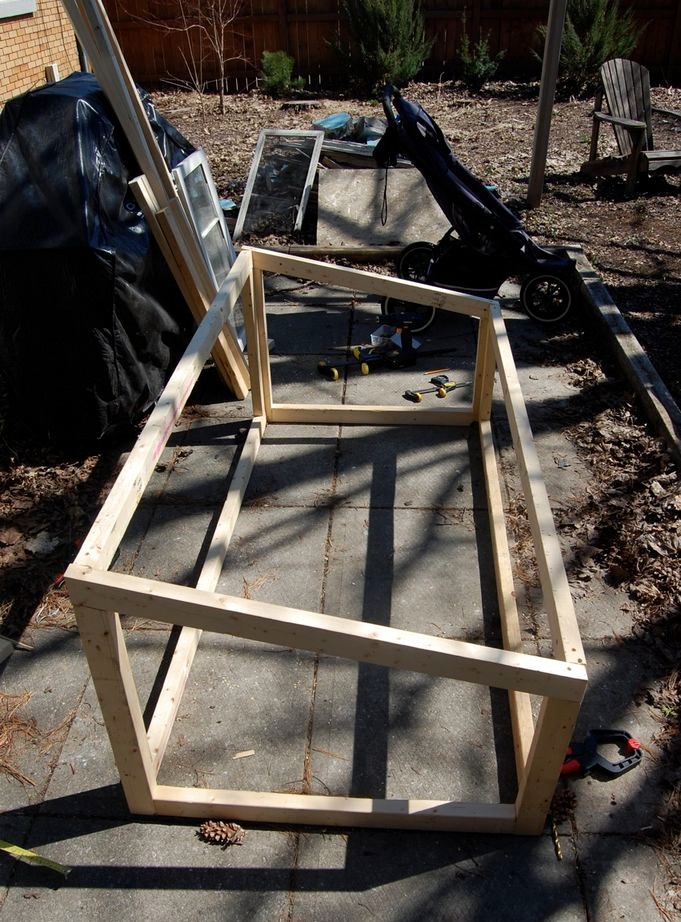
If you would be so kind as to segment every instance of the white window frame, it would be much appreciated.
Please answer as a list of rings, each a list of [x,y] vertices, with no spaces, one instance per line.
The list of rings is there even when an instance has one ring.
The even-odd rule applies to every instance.
[[[213,278],[216,290],[220,288],[227,274],[222,266],[214,265],[211,260],[210,249],[207,243],[208,235],[217,229],[224,241],[226,261],[230,270],[236,259],[236,255],[230,234],[226,224],[208,161],[204,149],[198,149],[191,154],[176,167],[172,171],[179,197],[197,233],[205,260]],[[212,212],[208,221],[202,221],[192,201],[189,182],[190,174],[196,174],[197,170],[202,178],[207,194],[207,199],[212,207]],[[246,344],[246,333],[240,305],[232,313],[229,320],[242,351]]]

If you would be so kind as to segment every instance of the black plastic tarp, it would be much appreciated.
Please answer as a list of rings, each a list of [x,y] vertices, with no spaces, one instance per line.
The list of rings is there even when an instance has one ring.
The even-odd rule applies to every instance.
[[[141,173],[117,119],[93,75],[79,73],[9,101],[0,115],[0,364],[10,395],[10,408],[35,430],[55,440],[97,439],[140,418],[155,402],[191,335],[194,322],[152,238],[127,182]],[[156,111],[148,96],[139,91],[167,164],[172,168],[193,151],[191,144]]]

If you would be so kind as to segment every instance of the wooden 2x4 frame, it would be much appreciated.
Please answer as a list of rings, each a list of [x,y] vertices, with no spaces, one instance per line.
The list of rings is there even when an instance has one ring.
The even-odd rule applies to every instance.
[[[135,814],[224,818],[257,822],[389,827],[528,834],[541,833],[587,683],[584,654],[552,516],[507,336],[498,303],[402,280],[258,249],[243,249],[158,402],[66,577],[81,635],[129,808]],[[477,426],[482,452],[503,643],[502,650],[214,592],[263,435],[270,423]],[[461,803],[444,800],[382,799],[177,787],[158,783],[157,778],[195,652],[204,630],[508,690],[518,782],[517,798],[511,803]],[[478,318],[478,338],[472,398],[468,407],[371,406],[276,403],[273,398],[268,351],[264,280],[265,271],[381,296],[387,295]],[[110,572],[111,563],[162,451],[222,327],[240,295],[244,303],[254,415],[195,588]],[[526,504],[552,640],[551,659],[523,653],[491,423],[492,393],[497,373],[500,380]],[[119,612],[183,627],[151,721],[146,727],[130,667]],[[529,698],[540,695],[542,705],[535,720]]]

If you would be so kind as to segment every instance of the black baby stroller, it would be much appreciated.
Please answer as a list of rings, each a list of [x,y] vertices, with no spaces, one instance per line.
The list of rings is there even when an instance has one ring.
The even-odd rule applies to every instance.
[[[560,320],[569,310],[572,300],[571,280],[574,262],[565,251],[545,250],[533,241],[519,220],[503,203],[497,194],[463,166],[452,152],[440,128],[421,107],[404,99],[394,87],[386,86],[383,104],[389,127],[373,154],[381,165],[395,164],[398,154],[408,158],[422,174],[433,196],[452,226],[438,243],[416,242],[407,246],[398,256],[397,271],[400,277],[448,288],[490,299],[495,297],[500,287],[511,276],[522,278],[520,298],[523,307],[533,319],[545,322]],[[423,331],[432,323],[436,310],[386,298],[382,306],[383,313],[410,319],[413,332]]]

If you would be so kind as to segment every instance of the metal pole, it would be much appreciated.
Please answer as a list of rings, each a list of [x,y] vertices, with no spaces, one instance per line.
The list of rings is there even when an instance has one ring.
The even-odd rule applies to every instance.
[[[532,159],[528,189],[527,202],[530,207],[535,207],[540,203],[542,195],[552,112],[558,73],[561,44],[566,10],[567,0],[551,0],[544,51],[538,110],[535,129]]]

